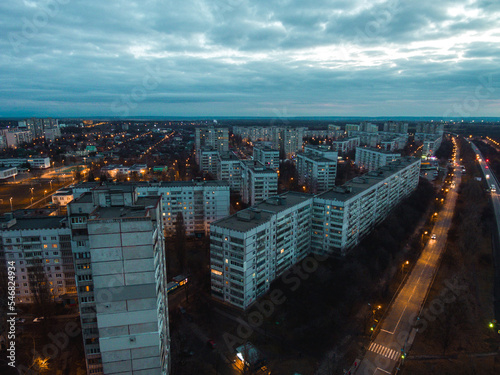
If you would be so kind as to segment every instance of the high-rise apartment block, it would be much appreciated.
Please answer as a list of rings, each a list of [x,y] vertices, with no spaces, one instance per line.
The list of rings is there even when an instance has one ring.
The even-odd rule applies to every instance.
[[[253,149],[253,160],[261,162],[265,166],[276,171],[279,169],[279,151],[278,149],[259,144],[256,144]]]
[[[210,236],[211,244],[211,280],[212,296],[220,300],[243,309],[247,308],[260,296],[267,292],[272,281],[293,265],[301,260],[309,253],[310,245],[312,195],[289,192],[279,196],[271,198],[251,208],[213,223]]]
[[[228,128],[221,127],[207,126],[208,127],[196,128],[195,131],[195,150],[196,160],[199,165],[200,163],[200,152],[203,147],[210,147],[216,151],[229,151]]]
[[[219,159],[217,169],[217,179],[220,181],[224,181],[228,183],[231,191],[240,192],[241,188],[242,176],[242,167],[240,159],[232,152],[219,152]]]
[[[170,346],[166,289],[166,273],[160,196],[137,197],[132,187],[110,188],[103,186],[86,193],[68,205],[68,214],[70,223],[80,314],[88,374],[169,374]]]
[[[400,201],[412,193],[418,184],[420,159],[414,158],[404,158],[350,181],[343,185],[316,196],[291,192],[270,198],[252,207],[215,222],[211,226],[211,279],[212,297],[242,309],[246,309],[268,290],[271,282],[282,275],[286,270],[312,252],[329,255],[342,256],[372,230],[375,225],[381,222]]]
[[[282,149],[286,158],[290,159],[295,156],[297,152],[302,151],[303,142],[303,138],[304,128],[298,127],[296,128],[287,128],[283,129],[282,142]]]
[[[331,147],[332,151],[336,151],[339,155],[344,155],[349,152],[353,150],[360,145],[360,138],[358,137],[346,137],[348,138],[343,138],[333,141]]]
[[[418,184],[420,165],[420,158],[404,158],[361,176],[357,177],[343,185],[321,194],[314,198],[311,247],[313,252],[341,256],[345,255],[348,250],[359,243],[377,224],[381,222],[396,205],[415,190]]]
[[[356,150],[355,162],[357,166],[367,171],[370,171],[378,169],[383,166],[388,164],[401,158],[401,154],[391,152],[376,148],[358,147]]]
[[[64,295],[71,295],[76,296],[75,273],[71,248],[71,233],[66,216],[59,216],[24,218],[15,218],[11,212],[1,217],[0,242],[0,258],[4,258],[7,262],[14,261],[16,277],[15,286],[15,303],[32,303],[43,294],[52,301],[61,301]],[[45,288],[45,292],[41,292],[41,288]]]
[[[137,184],[137,192],[139,196],[161,196],[162,200],[162,212],[165,231],[166,235],[173,235],[175,232],[175,224],[178,213],[182,213],[187,235],[193,235],[197,234],[208,235],[210,228],[210,223],[220,219],[229,215],[230,205],[230,192],[229,183],[224,181],[174,181],[168,182]]]
[[[318,193],[323,192],[332,188],[335,186],[335,182],[337,167],[337,163],[338,153],[335,151],[331,151],[329,147],[323,146],[305,146],[303,153],[297,153],[297,170],[299,178],[299,184],[306,186],[311,193]]]
[[[213,177],[217,176],[218,165],[219,157],[219,152],[211,147],[202,147],[197,154],[199,157],[199,170],[206,173],[210,173]]]
[[[243,202],[253,205],[258,203],[277,194],[278,186],[278,175],[276,171],[266,167],[260,161],[250,160],[242,160],[242,172],[241,197]]]

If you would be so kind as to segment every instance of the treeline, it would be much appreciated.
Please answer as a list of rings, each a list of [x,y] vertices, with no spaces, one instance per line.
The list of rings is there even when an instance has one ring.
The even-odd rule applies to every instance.
[[[271,291],[275,288],[284,291],[287,300],[284,305],[273,319],[290,347],[313,356],[321,355],[326,347],[330,347],[350,329],[359,334],[359,322],[355,322],[352,318],[363,306],[388,297],[388,287],[381,288],[381,281],[396,265],[396,257],[408,242],[417,224],[423,216],[434,197],[434,189],[427,180],[421,180],[415,192],[390,213],[387,219],[380,225],[343,259],[329,259],[319,263],[317,270],[308,274],[296,290],[281,279],[273,284]],[[285,345],[285,341],[275,345]]]

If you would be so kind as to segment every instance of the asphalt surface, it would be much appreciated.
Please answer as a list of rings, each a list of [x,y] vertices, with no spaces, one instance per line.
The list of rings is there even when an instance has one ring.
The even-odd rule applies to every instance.
[[[491,200],[496,220],[498,239],[500,236],[500,197],[499,190],[500,186],[498,180],[486,162],[482,154],[476,146],[470,141],[473,151],[479,156],[478,161],[480,167],[485,178],[486,184],[490,190],[494,184],[496,191],[491,193]],[[495,276],[494,289],[494,313],[496,321],[500,321],[500,247],[498,243],[493,253],[494,259]],[[489,174],[489,178],[485,177]]]
[[[369,345],[364,357],[355,370],[355,374],[370,375],[392,374],[402,360],[402,354],[407,353],[417,331],[414,327],[418,326],[418,319],[426,319],[420,315],[428,292],[439,266],[439,259],[445,247],[448,231],[451,225],[452,219],[457,197],[457,190],[461,180],[461,173],[456,171],[453,180],[456,185],[455,189],[450,189],[442,209],[437,216],[432,234],[436,234],[436,240],[430,239],[423,250],[419,259],[413,268],[404,285],[392,304],[388,313],[376,331],[374,339]]]

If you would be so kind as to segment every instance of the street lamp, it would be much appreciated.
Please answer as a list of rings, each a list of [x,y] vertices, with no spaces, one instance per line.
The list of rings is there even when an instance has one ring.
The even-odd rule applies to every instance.
[[[10,200],[11,211],[13,211],[13,205],[12,200],[13,202],[13,197],[10,197],[9,201]]]
[[[50,183],[49,181],[51,188],[51,192],[52,190],[52,181],[54,180],[50,180]]]

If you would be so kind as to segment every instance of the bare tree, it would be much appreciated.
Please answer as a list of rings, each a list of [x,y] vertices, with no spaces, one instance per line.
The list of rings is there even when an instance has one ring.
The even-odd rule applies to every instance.
[[[182,212],[178,212],[176,217],[175,228],[175,237],[174,242],[175,244],[177,257],[181,271],[184,272],[186,260],[186,253],[185,255],[186,247],[186,227],[184,222],[184,218]]]

